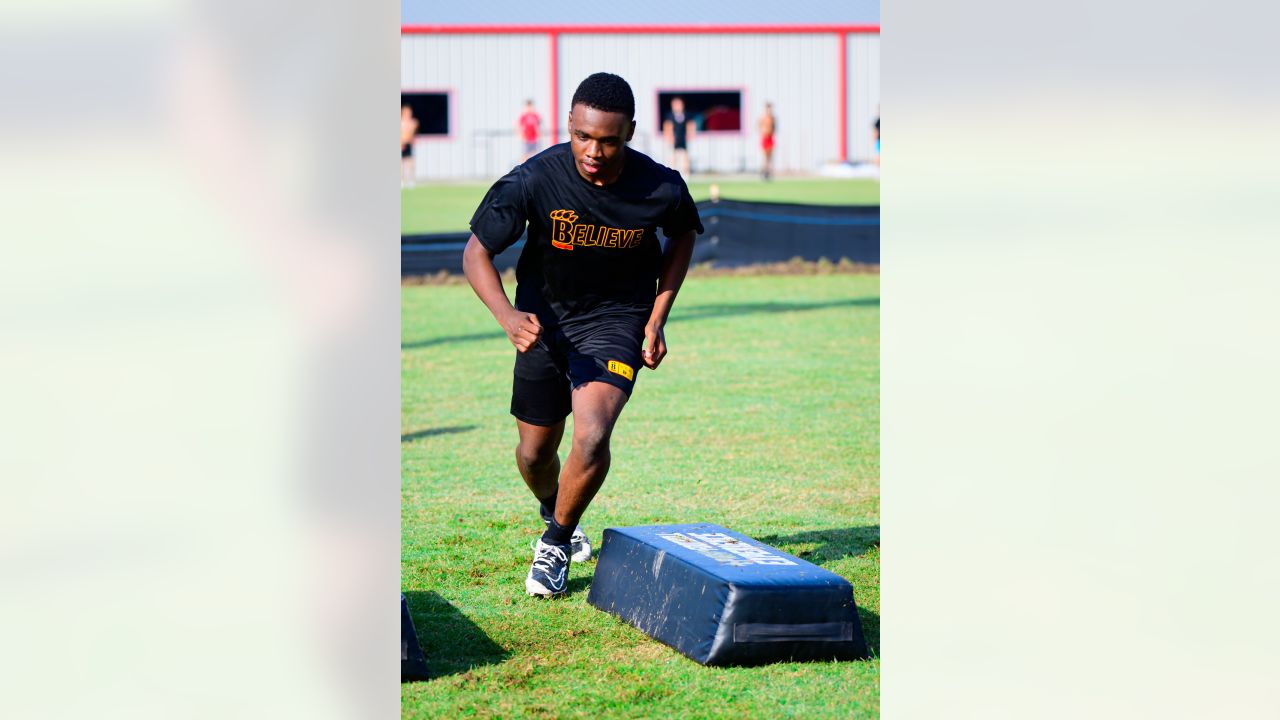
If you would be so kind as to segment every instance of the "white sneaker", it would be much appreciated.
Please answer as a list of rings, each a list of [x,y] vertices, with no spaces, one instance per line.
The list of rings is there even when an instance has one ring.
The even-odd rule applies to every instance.
[[[526,580],[526,592],[533,596],[552,597],[566,593],[567,588],[567,579],[570,562],[568,552],[569,546],[559,546],[546,543],[540,539],[536,542],[533,562]]]
[[[592,546],[583,529],[579,525],[574,528],[571,538],[571,559],[575,562],[585,562],[591,559],[592,555]],[[540,515],[546,525],[550,525],[550,519],[540,506]]]
[[[571,559],[575,562],[585,562],[591,559],[592,555],[592,546],[581,526],[576,526],[571,538]]]

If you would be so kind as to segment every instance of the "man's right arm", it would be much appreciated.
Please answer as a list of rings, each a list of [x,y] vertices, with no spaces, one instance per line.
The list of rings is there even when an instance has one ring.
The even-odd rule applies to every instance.
[[[473,290],[505,331],[512,344],[521,352],[527,351],[538,339],[542,329],[536,315],[520,311],[513,307],[504,290],[501,278],[493,262],[494,255],[472,234],[463,252],[463,273]]]

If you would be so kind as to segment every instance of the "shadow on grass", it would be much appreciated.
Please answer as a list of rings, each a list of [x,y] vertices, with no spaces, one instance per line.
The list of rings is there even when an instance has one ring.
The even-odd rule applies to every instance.
[[[591,584],[593,576],[585,577],[571,578],[567,584],[567,596],[571,597],[579,593],[587,590]]]
[[[432,591],[406,591],[405,596],[425,656],[430,680],[461,673],[476,667],[501,663],[508,657],[509,653],[492,641],[480,628],[437,593]]]
[[[874,548],[878,548],[880,540],[880,529],[878,525],[807,531],[786,535],[771,535],[758,538],[761,542],[773,546],[811,562],[820,565],[824,563],[861,555]],[[791,548],[796,545],[816,545],[812,548]]]
[[[880,617],[877,613],[859,605],[857,609],[864,638],[870,655],[867,659],[879,658],[881,652],[879,629]]]
[[[402,434],[401,439],[402,443],[409,442],[417,439],[442,435],[462,433],[476,429],[478,425],[468,425],[464,426],[453,426],[434,428]]]
[[[502,338],[506,338],[505,332],[496,331],[463,335],[447,336],[409,342],[402,342],[402,350],[409,349],[419,349],[438,345],[453,344]]]
[[[706,304],[682,307],[677,304],[674,312],[669,321],[674,322],[743,315],[788,313],[846,307],[880,307],[880,297],[869,297],[822,302],[767,302]],[[507,338],[504,332],[496,331],[440,337],[401,343],[402,350],[420,349],[435,346]]]
[[[671,322],[743,315],[788,313],[846,307],[880,307],[880,297],[869,297],[822,302],[764,302],[742,303],[721,303],[690,306],[682,308],[678,305],[670,318]]]

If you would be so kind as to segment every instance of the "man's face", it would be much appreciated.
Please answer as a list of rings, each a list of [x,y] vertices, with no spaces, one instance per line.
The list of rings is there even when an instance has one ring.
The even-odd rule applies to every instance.
[[[625,143],[631,140],[636,124],[624,114],[604,111],[579,104],[572,107],[568,123],[571,147],[576,169],[583,178],[596,184],[606,184],[615,180],[621,171],[624,155]]]
[[[682,100],[678,98],[672,100],[671,105],[672,111],[677,114],[683,112],[684,108],[684,104]]]

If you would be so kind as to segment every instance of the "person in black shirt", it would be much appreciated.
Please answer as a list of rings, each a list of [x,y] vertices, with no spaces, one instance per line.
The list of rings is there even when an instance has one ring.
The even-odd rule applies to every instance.
[[[685,106],[682,98],[676,97],[671,100],[671,110],[664,119],[662,131],[667,144],[673,149],[673,158],[683,177],[688,177],[690,173],[690,164],[688,152],[688,143],[695,132],[695,122],[685,114]]]
[[[656,370],[667,352],[663,329],[688,267],[696,234],[704,230],[681,175],[627,146],[635,130],[633,94],[625,79],[601,72],[584,79],[574,94],[568,121],[570,141],[550,147],[509,172],[492,186],[471,220],[472,235],[464,251],[463,266],[469,283],[516,348],[511,410],[519,432],[516,467],[538,501],[546,530],[537,542],[525,592],[547,597],[565,593],[570,562],[590,559],[590,543],[578,522],[604,481],[610,462],[610,437],[620,413],[633,389],[641,366]],[[519,239],[527,228],[528,235],[517,264],[514,307],[508,300],[492,259]],[[568,414],[574,414],[572,448],[562,469],[557,453]],[[668,239],[664,251],[657,234],[659,227]]]

